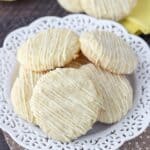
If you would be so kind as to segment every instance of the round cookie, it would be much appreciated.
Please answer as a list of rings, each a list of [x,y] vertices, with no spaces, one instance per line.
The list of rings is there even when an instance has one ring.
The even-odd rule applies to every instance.
[[[133,91],[131,86],[128,80],[123,76],[116,76],[110,73],[106,72],[102,72],[103,76],[103,83],[100,83],[104,86],[103,88],[103,92],[102,92],[104,100],[103,103],[104,110],[102,109],[100,109],[98,116],[98,121],[110,124],[110,123],[114,123],[121,120],[128,112],[132,107],[133,103]]]
[[[83,11],[81,7],[80,0],[72,0],[74,1],[66,0],[57,0],[60,5],[65,9],[68,11],[73,12],[82,12]]]
[[[58,29],[50,29],[38,33],[34,36],[26,41],[18,50],[17,57],[20,64],[26,68],[31,70],[34,71],[38,72],[55,69],[57,67],[62,67],[69,63],[70,62],[78,56],[78,52],[80,51],[80,46],[78,37],[75,33],[68,29],[62,29],[56,28]]]
[[[79,68],[83,65],[89,64],[91,62],[81,53],[80,53],[78,58],[74,60],[65,66],[68,68],[74,68],[78,69]]]
[[[47,74],[40,79],[34,89],[30,104],[34,115],[36,119],[36,122],[45,133],[50,137],[57,140],[64,142],[69,141],[75,139],[80,136],[83,135],[90,129],[97,119],[97,115],[98,111],[102,104],[97,99],[97,93],[94,86],[92,81],[83,73],[76,69],[68,68],[62,69],[57,69]]]
[[[30,106],[29,104],[33,89],[37,81],[44,73],[37,73],[30,71],[27,70],[23,68],[20,68],[19,72],[19,76],[14,83],[13,88],[12,86],[11,97],[12,103],[14,111],[20,116],[24,119],[30,122],[34,123],[34,118],[30,108]]]
[[[96,30],[95,31],[87,32],[83,33],[80,38],[81,48],[81,50],[85,56],[97,66],[100,66],[105,69],[111,72],[118,74],[129,74],[133,72],[136,68],[137,64],[137,60],[136,56],[133,51],[131,47],[119,37],[112,33],[104,31],[100,31]]]
[[[133,99],[133,91],[131,86],[129,82],[126,78],[125,76],[112,74],[112,73],[105,71],[100,68],[96,68],[93,64],[87,62],[86,58],[85,58],[81,56],[82,57],[80,57],[71,63],[69,67],[76,68],[83,71],[93,82],[95,86],[96,90],[98,94],[98,98],[103,105],[103,107],[100,107],[97,120],[103,123],[105,123],[109,124],[114,123],[122,119],[132,107]]]
[[[133,91],[131,86],[129,82],[126,78],[125,76],[119,75],[115,75],[109,72],[103,70],[99,68],[97,69],[94,65],[89,63],[90,64],[80,66],[80,70],[84,71],[94,83],[98,94],[99,99],[100,98],[103,105],[103,107],[99,109],[98,118],[97,120],[101,122],[111,124],[109,123],[114,123],[118,121],[127,114],[127,113],[132,106],[133,100]]]
[[[102,19],[108,19],[117,20],[117,21],[122,19],[128,15],[136,4],[137,0],[80,0],[81,6],[86,13],[97,18]]]
[[[129,82],[126,78],[125,76],[119,75],[115,75],[99,68],[96,68],[93,64],[89,63],[84,63],[88,61],[85,58],[81,57],[80,57],[75,61],[73,61],[70,65],[70,67],[74,68],[74,67],[85,73],[93,82],[95,86],[96,90],[98,94],[98,101],[101,102],[103,107],[100,107],[98,116],[97,120],[103,123],[105,123],[109,124],[114,123],[118,121],[127,114],[127,112],[131,109],[133,101],[133,91],[131,86]]]

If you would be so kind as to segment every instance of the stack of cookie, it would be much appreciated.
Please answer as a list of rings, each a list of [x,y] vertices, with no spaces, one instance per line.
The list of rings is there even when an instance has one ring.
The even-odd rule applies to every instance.
[[[68,11],[73,12],[80,13],[78,12],[83,12],[87,13],[87,14],[95,17],[101,19],[103,18],[104,19],[120,20],[127,16],[128,16],[131,11],[135,6],[137,2],[137,0],[71,0],[73,1],[67,0],[58,0],[58,2],[62,7]]]
[[[112,33],[103,31],[94,31],[82,33],[80,37],[75,33],[68,29],[62,29],[49,29],[39,33],[29,39],[18,49],[17,58],[20,65],[19,72],[11,92],[11,97],[14,110],[17,114],[27,121],[37,125],[51,138],[64,142],[73,140],[87,133],[92,127],[95,122],[98,121],[109,124],[117,122],[123,117],[124,117],[132,106],[133,96],[132,88],[128,80],[126,79],[125,74],[131,74],[135,69],[137,65],[137,59],[132,49],[121,39]]]

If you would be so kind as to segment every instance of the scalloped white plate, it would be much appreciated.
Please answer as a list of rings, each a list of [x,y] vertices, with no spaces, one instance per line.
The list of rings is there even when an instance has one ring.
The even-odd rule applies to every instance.
[[[47,150],[51,149],[58,150],[77,150],[81,149],[86,150],[93,150],[97,149],[102,150],[113,150],[119,148],[124,142],[129,140],[137,136],[143,132],[148,125],[150,121],[150,50],[147,44],[143,40],[138,37],[128,34],[126,30],[122,26],[117,23],[111,21],[101,20],[97,20],[91,17],[84,15],[71,15],[63,18],[53,17],[44,17],[37,20],[28,26],[16,30],[11,33],[7,36],[5,40],[2,48],[0,48],[0,127],[10,135],[17,143],[26,148],[32,150]],[[29,37],[37,32],[46,29],[50,27],[69,28],[73,30],[79,34],[84,31],[87,31],[95,29],[99,29],[107,31],[112,32],[119,36],[129,44],[131,45],[138,57],[139,63],[136,71],[131,77],[131,81],[134,91],[134,105],[132,109],[127,115],[127,116],[117,123],[112,125],[96,124],[92,130],[86,135],[71,143],[62,143],[58,142],[46,137],[42,131],[38,128],[33,125],[26,122],[20,118],[14,113],[10,104],[10,98],[9,98],[11,86],[13,81],[13,77],[16,71],[15,72],[14,66],[16,69],[16,52],[21,43]]]

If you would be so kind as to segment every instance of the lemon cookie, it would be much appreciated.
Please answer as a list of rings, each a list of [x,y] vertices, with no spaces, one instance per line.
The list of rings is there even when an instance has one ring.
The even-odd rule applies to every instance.
[[[105,123],[109,123],[108,124],[117,122],[118,121],[127,114],[127,113],[132,106],[133,100],[133,91],[131,86],[129,82],[126,78],[125,76],[112,74],[112,73],[105,71],[99,68],[97,68],[92,64],[88,64],[86,65],[82,65],[80,68],[80,70],[84,71],[85,74],[89,76],[89,77],[93,82],[94,83],[97,90],[98,96],[103,105],[104,106],[99,109],[98,117],[98,121]]]
[[[119,37],[112,33],[104,31],[100,31],[96,30],[95,31],[87,32],[83,33],[80,38],[81,48],[81,50],[86,57],[96,65],[101,67],[111,72],[118,74],[129,74],[133,72],[136,68],[137,64],[137,60],[136,56],[133,51],[131,47]]]
[[[92,64],[82,55],[80,55],[80,57],[73,61],[69,64],[69,67],[75,68],[83,71],[93,82],[97,91],[98,95],[97,98],[98,96],[99,101],[101,101],[103,105],[104,106],[99,109],[98,117],[98,121],[105,123],[109,123],[108,124],[117,122],[118,121],[124,117],[131,108],[132,107],[133,99],[133,91],[131,86],[129,82],[124,75],[116,75],[106,71],[100,68],[97,68]]]
[[[35,73],[31,71],[27,71],[26,69],[22,68],[20,68],[19,73],[19,75],[14,83],[11,93],[11,98],[13,107],[15,112],[24,119],[30,122],[34,123],[34,118],[30,108],[29,102],[32,94],[33,89],[37,81],[44,73]]]
[[[65,66],[68,68],[74,68],[78,69],[79,68],[83,65],[90,63],[90,62],[84,55],[80,53],[78,58],[74,60]]]
[[[114,123],[122,119],[132,107],[133,99],[133,91],[131,86],[129,82],[126,78],[125,76],[120,75],[116,75],[101,69],[102,68],[97,68],[92,64],[89,62],[88,64],[84,57],[79,57],[77,60],[72,62],[69,67],[76,68],[79,70],[84,72],[93,82],[95,86],[96,90],[98,94],[97,99],[103,104],[102,106],[104,107],[100,107],[97,120],[103,123],[105,123],[109,124]]]
[[[138,0],[80,0],[81,5],[84,11],[88,14],[97,18],[102,19],[100,18],[116,20],[120,20],[127,16],[131,11],[135,5],[137,1]]]
[[[56,28],[58,29],[49,29],[36,34],[36,35],[26,41],[18,50],[17,57],[20,64],[24,66],[24,67],[33,71],[39,72],[54,69],[57,67],[62,67],[72,61],[72,59],[76,58],[78,55],[79,50],[80,52],[80,46],[78,37],[75,33],[68,29],[60,29]]]
[[[80,5],[80,0],[71,0],[73,1],[67,0],[58,0],[58,2],[62,7],[68,11],[73,12],[82,12],[81,3]]]
[[[110,124],[110,123],[114,123],[121,120],[128,112],[132,107],[133,103],[133,91],[131,86],[128,80],[124,76],[114,75],[110,73],[102,71],[101,73],[103,78],[102,80],[101,78],[101,85],[103,85],[103,90],[102,94],[103,98],[103,105],[104,109],[100,109],[98,116],[98,121]]]
[[[68,68],[62,69],[57,69],[47,74],[40,79],[34,89],[30,104],[37,123],[44,132],[50,137],[56,140],[63,141],[69,141],[75,139],[80,136],[83,135],[90,129],[97,119],[97,114],[99,109],[101,105],[100,101],[97,100],[97,93],[93,84],[91,80],[83,73],[76,69]]]

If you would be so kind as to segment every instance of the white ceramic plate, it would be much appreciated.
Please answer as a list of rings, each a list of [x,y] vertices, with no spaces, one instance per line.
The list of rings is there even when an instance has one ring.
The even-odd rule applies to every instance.
[[[0,48],[0,127],[5,131],[10,134],[13,139],[19,144],[24,147],[28,149],[35,150],[47,150],[51,149],[58,150],[77,150],[81,149],[86,150],[93,150],[97,149],[102,150],[112,150],[116,149],[121,146],[124,142],[129,140],[141,134],[148,125],[150,121],[150,50],[147,44],[143,40],[138,37],[128,34],[126,30],[120,25],[116,23],[111,21],[101,20],[97,20],[91,17],[84,15],[71,15],[63,18],[53,17],[44,17],[37,20],[28,26],[16,30],[8,35],[5,40],[2,48]],[[92,130],[86,135],[71,143],[62,143],[58,142],[46,137],[41,130],[33,125],[26,122],[17,116],[13,111],[10,102],[10,91],[16,71],[16,52],[21,43],[29,37],[39,31],[49,28],[50,27],[69,28],[73,30],[79,34],[84,31],[87,31],[95,29],[99,29],[111,32],[113,32],[119,36],[129,44],[131,45],[138,57],[139,63],[136,71],[130,78],[134,91],[134,105],[132,109],[127,115],[127,116],[117,123],[112,125],[96,124]]]

